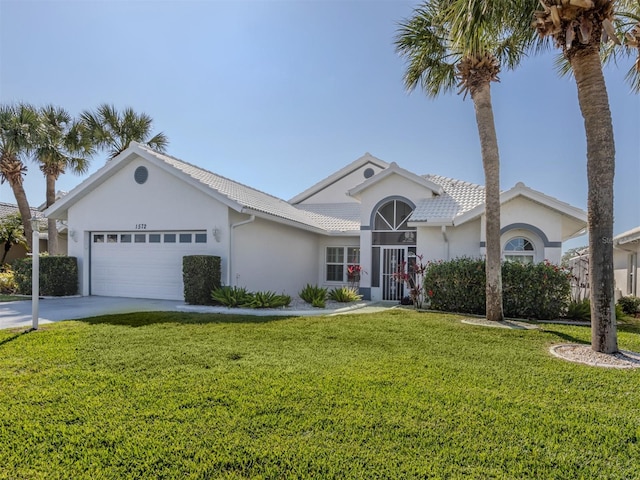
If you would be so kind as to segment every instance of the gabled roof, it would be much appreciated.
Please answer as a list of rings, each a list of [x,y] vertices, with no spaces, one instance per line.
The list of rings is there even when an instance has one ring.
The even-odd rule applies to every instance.
[[[181,179],[187,183],[237,211],[271,218],[272,220],[297,224],[301,227],[316,231],[325,231],[322,227],[310,216],[281,199],[231,180],[168,155],[159,153],[148,147],[132,141],[130,145],[126,150],[89,177],[52,206],[45,211],[45,215],[55,218],[64,218],[69,207],[82,198],[99,185],[103,183],[135,158],[141,157]]]
[[[350,203],[320,204],[301,204],[296,207],[305,211],[319,224],[328,231],[333,232],[359,232],[361,224],[360,215],[360,203],[348,202]]]
[[[364,155],[346,166],[307,189],[289,200],[289,203],[293,204],[297,204],[307,199],[320,191],[333,184],[350,174],[368,164],[372,164],[382,169],[387,169],[390,165],[367,152]]]
[[[567,203],[526,186],[523,182],[518,182],[515,186],[508,190],[501,193],[500,198],[501,205],[520,196],[527,198],[542,205],[581,222],[587,222],[587,212],[579,208],[574,207]],[[484,200],[482,203],[458,216],[454,221],[454,225],[459,225],[476,218],[482,215],[485,210]]]
[[[440,195],[419,201],[408,222],[427,222],[431,224],[443,224],[452,225],[455,218],[484,203],[485,190],[483,186],[464,181],[436,175],[424,175],[425,179],[440,186],[443,191]]]
[[[426,188],[432,191],[434,194],[439,195],[443,193],[442,186],[439,185],[424,177],[415,174],[398,166],[394,161],[389,166],[389,167],[367,179],[359,185],[349,190],[348,194],[355,197],[363,191],[385,179],[392,175],[397,175]]]

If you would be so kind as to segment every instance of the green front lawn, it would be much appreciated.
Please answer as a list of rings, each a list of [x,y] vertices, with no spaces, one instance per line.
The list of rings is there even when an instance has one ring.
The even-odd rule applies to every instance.
[[[32,298],[30,296],[18,295],[0,294],[0,302],[20,301],[29,300]]]
[[[22,479],[221,478],[603,478],[640,478],[640,370],[608,370],[564,362],[548,354],[550,344],[590,340],[589,328],[545,324],[542,331],[504,330],[461,324],[457,316],[394,310],[378,314],[278,319],[173,313],[139,313],[47,325],[37,332],[21,333],[0,330],[0,478]],[[640,352],[640,330],[630,325],[618,334],[621,348]]]

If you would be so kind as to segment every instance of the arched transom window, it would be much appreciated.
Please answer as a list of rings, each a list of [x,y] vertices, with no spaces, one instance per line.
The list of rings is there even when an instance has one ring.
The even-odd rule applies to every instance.
[[[408,220],[413,210],[412,206],[401,200],[394,199],[384,204],[376,211],[374,219],[373,238],[373,244],[382,245],[411,244],[415,244],[416,240],[416,228],[407,226]]]
[[[522,263],[534,263],[535,253],[535,245],[527,239],[523,237],[516,237],[507,242],[504,248],[504,259],[507,261],[514,261]]]

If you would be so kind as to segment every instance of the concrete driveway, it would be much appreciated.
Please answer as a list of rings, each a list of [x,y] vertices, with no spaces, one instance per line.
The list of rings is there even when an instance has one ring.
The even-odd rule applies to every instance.
[[[179,306],[184,306],[184,302],[163,300],[140,299],[92,296],[82,297],[45,298],[39,300],[39,325],[64,320],[77,319],[109,314],[149,311],[176,311]],[[31,300],[0,303],[0,329],[23,327],[30,327],[32,323],[32,304]]]

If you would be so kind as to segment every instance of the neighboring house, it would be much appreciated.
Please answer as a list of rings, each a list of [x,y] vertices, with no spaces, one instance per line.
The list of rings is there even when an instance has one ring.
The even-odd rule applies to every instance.
[[[617,297],[631,295],[638,296],[640,292],[638,289],[638,275],[640,275],[640,266],[638,262],[638,258],[640,253],[640,226],[618,235],[613,238],[614,254],[614,271]]]
[[[25,247],[20,245],[13,245],[9,251],[5,260],[5,263],[10,264],[17,258],[23,258],[27,256],[27,251]],[[18,206],[15,204],[0,202],[0,219],[2,219],[9,215],[19,213]],[[41,235],[40,242],[40,251],[47,251],[47,244],[46,221],[41,221],[40,224],[44,231]],[[42,218],[42,212],[35,208],[31,208],[32,217]],[[0,258],[4,250],[4,245],[0,245],[1,252],[0,253]]]
[[[393,276],[403,261],[413,262],[418,254],[426,261],[485,254],[483,186],[434,175],[420,176],[367,154],[294,197],[288,202],[135,143],[46,210],[45,215],[68,223],[68,253],[79,259],[81,294],[150,298],[183,299],[182,256],[196,254],[218,255],[222,260],[222,283],[295,295],[308,283],[330,287],[349,284],[348,265],[360,264],[364,272],[358,282],[365,299],[397,300],[407,293]],[[502,244],[505,256],[524,262],[561,261],[562,242],[585,232],[586,212],[519,183],[502,194]]]

